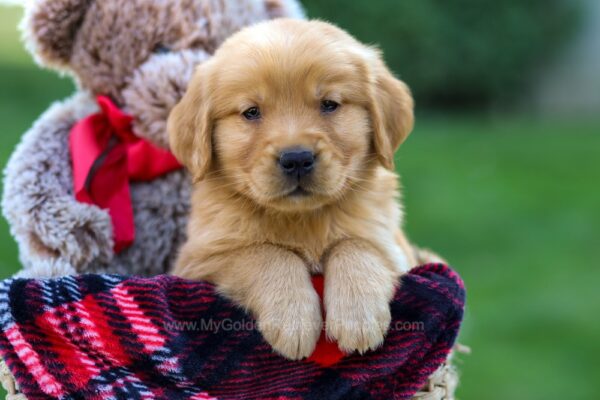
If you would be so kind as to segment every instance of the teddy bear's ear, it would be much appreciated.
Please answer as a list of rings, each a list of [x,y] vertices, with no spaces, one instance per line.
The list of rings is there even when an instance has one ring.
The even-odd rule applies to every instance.
[[[79,28],[83,21],[87,11],[93,0],[31,0],[26,3],[25,16],[22,22],[21,27],[26,43],[29,49],[39,63],[60,68],[66,67],[70,59],[74,42]]]
[[[290,18],[305,19],[305,13],[299,1],[297,0],[264,0],[266,8],[268,13],[271,18]]]

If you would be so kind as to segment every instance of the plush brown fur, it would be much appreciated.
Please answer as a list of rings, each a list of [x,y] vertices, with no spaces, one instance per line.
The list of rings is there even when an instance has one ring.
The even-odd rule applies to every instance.
[[[325,280],[326,331],[345,351],[365,351],[381,345],[390,321],[389,303],[400,275],[416,264],[413,250],[399,228],[403,216],[398,201],[397,175],[393,172],[393,154],[413,127],[413,102],[407,86],[393,76],[383,62],[378,51],[362,44],[343,31],[324,22],[283,19],[250,27],[229,38],[210,60],[199,67],[182,101],[175,108],[168,121],[171,148],[196,179],[188,235],[173,273],[190,279],[205,279],[216,283],[223,293],[248,308],[256,317],[264,337],[278,352],[292,359],[307,357],[313,350],[322,327],[319,302],[310,280],[310,273],[324,272]],[[276,163],[282,149],[301,145],[316,152],[315,170],[303,188],[311,193],[306,196],[289,195],[297,185],[284,178]],[[324,98],[342,104],[335,112],[324,114],[319,105]],[[259,107],[263,117],[254,121],[245,120],[241,114],[250,107]]]

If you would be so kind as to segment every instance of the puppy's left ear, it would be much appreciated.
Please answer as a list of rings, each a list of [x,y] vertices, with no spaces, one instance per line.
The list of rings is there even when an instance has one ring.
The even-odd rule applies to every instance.
[[[390,170],[394,170],[394,153],[411,132],[414,124],[414,102],[410,90],[405,83],[396,78],[385,65],[377,52],[376,58],[371,66],[371,95],[370,108],[374,138],[374,145],[378,158],[383,166]]]
[[[169,143],[171,150],[177,159],[188,168],[192,174],[194,182],[201,181],[210,169],[212,157],[212,137],[213,123],[211,115],[210,97],[208,84],[210,80],[207,62],[197,68],[193,77],[183,98],[170,113],[167,124],[167,129],[169,136]]]

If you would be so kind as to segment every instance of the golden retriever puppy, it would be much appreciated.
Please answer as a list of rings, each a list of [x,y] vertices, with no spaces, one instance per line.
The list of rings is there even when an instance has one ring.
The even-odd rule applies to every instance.
[[[401,274],[414,265],[413,251],[399,228],[402,217],[394,165],[394,153],[413,127],[413,101],[406,85],[391,74],[377,50],[362,44],[343,31],[325,22],[282,19],[245,28],[225,42],[211,60],[199,66],[184,98],[173,111],[168,122],[172,151],[193,174],[195,183],[187,240],[172,272],[180,277],[212,281],[225,295],[247,308],[257,319],[261,333],[277,352],[293,360],[305,357],[312,353],[323,324],[318,296],[311,284],[311,273],[324,273],[326,332],[343,350],[363,352],[381,345],[390,322],[389,304]]]

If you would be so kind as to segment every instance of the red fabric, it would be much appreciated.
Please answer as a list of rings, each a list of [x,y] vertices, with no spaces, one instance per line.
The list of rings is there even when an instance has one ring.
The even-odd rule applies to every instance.
[[[315,362],[322,366],[326,367],[334,365],[344,357],[344,353],[339,348],[336,343],[327,339],[325,330],[323,330],[320,336],[313,354],[307,360]],[[324,285],[324,279],[323,275],[316,275],[312,277],[312,284],[321,300],[321,304],[323,303]],[[322,306],[323,320],[325,322],[325,314]]]
[[[118,253],[131,244],[135,236],[134,219],[129,187],[129,181],[148,181],[182,167],[169,151],[158,147],[146,140],[136,136],[132,129],[133,117],[122,112],[108,97],[98,95],[97,100],[101,111],[81,120],[72,127],[69,138],[69,147],[71,155],[73,174],[75,197],[80,202],[96,205],[101,208],[108,210],[113,225],[114,251]]]

